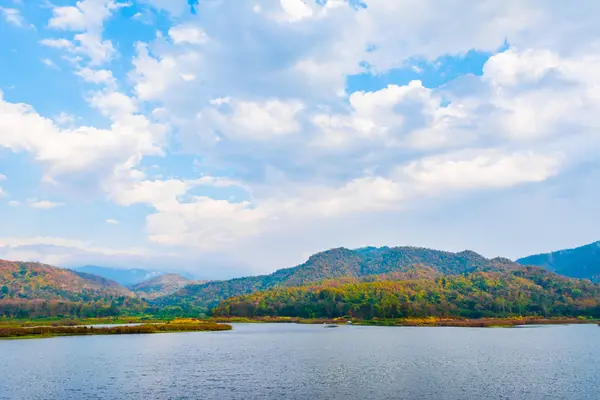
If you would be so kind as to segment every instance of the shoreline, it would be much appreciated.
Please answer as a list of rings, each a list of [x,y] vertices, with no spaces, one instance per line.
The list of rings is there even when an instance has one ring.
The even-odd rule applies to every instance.
[[[568,318],[549,318],[527,317],[501,318],[483,318],[479,319],[457,318],[440,318],[436,317],[422,318],[386,319],[363,320],[338,318],[336,319],[319,319],[321,318],[310,319],[291,317],[257,317],[251,318],[229,317],[213,317],[206,320],[218,323],[285,323],[308,324],[345,325],[374,326],[421,327],[479,327],[483,328],[490,327],[511,327],[531,325],[558,325],[581,324],[596,324],[600,326],[600,320],[594,319]]]
[[[231,324],[238,323],[260,324],[265,323],[284,323],[340,326],[347,325],[370,326],[405,327],[454,327],[477,328],[512,328],[520,326],[537,325],[552,325],[595,324],[600,326],[600,320],[583,318],[565,318],[561,317],[551,318],[528,317],[490,318],[471,319],[467,318],[437,317],[390,319],[376,319],[366,320],[343,318],[329,319],[321,318],[275,317],[211,317],[202,319],[194,318],[177,318],[172,320],[146,319],[142,320],[138,317],[122,317],[117,319],[47,320],[0,320],[0,340],[33,339],[66,336],[81,336],[166,333],[181,332],[225,331],[234,329]],[[96,327],[94,325],[115,325]]]

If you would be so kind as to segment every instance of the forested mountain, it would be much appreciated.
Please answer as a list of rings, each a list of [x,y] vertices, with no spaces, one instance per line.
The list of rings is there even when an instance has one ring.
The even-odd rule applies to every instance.
[[[589,279],[600,284],[600,242],[596,242],[591,244],[572,249],[562,250],[550,253],[534,255],[517,260],[518,263],[524,265],[531,265],[544,267],[559,274],[571,277]]]
[[[379,248],[370,247],[354,250],[339,248],[330,250],[313,255],[304,264],[291,268],[279,270],[269,275],[240,278],[224,281],[213,281],[198,285],[190,285],[169,296],[156,299],[156,305],[179,305],[185,310],[206,310],[217,305],[221,301],[231,297],[281,286],[297,286],[337,277],[363,277],[371,275],[408,271],[416,265],[430,267],[441,274],[460,274],[478,270],[491,270],[513,268],[519,265],[507,259],[487,259],[476,253],[469,251],[456,253],[413,247],[385,247]]]
[[[144,305],[130,290],[113,281],[97,276],[54,267],[38,263],[25,263],[0,260],[0,315],[22,316],[77,315],[106,315],[118,313],[122,308],[139,309]]]
[[[163,272],[145,270],[145,269],[134,268],[130,269],[123,269],[99,266],[91,265],[79,267],[73,269],[74,271],[97,275],[117,282],[124,286],[131,286],[164,274]]]
[[[130,285],[131,290],[139,296],[146,299],[154,299],[161,296],[171,294],[184,287],[190,284],[197,283],[203,283],[201,282],[196,282],[188,279],[178,274],[164,274],[136,284],[131,286]]]
[[[583,316],[600,317],[600,286],[583,280],[568,279],[538,267],[523,267],[488,272],[474,272],[463,275],[443,275],[430,271],[415,277],[399,276],[378,276],[367,282],[354,278],[327,281],[317,284],[295,287],[281,287],[261,292],[257,292],[227,299],[213,310],[213,315],[245,317],[266,316],[279,316],[313,318],[333,318],[349,316],[365,319],[376,318],[438,317],[467,317],[471,318],[521,316]]]

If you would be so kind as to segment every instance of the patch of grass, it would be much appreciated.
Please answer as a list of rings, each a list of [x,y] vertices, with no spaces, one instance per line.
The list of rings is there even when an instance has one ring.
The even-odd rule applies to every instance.
[[[211,331],[223,331],[232,329],[231,325],[197,321],[184,323],[178,322],[159,324],[147,324],[132,326],[98,327],[74,326],[48,326],[26,327],[0,327],[0,338],[35,338],[59,336],[94,335],[136,334],[145,334],[171,332],[188,332]]]

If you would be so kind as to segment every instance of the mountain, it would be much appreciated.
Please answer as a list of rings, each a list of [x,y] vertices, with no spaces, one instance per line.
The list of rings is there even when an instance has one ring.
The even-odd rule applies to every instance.
[[[384,247],[380,248],[369,247],[353,250],[342,248],[333,249],[313,255],[304,264],[291,268],[279,270],[269,275],[255,276],[222,281],[213,281],[202,284],[189,285],[173,294],[157,298],[154,303],[158,306],[180,306],[189,312],[201,312],[215,306],[227,298],[282,286],[286,287],[303,285],[327,279],[343,277],[359,277],[408,271],[415,266],[427,266],[442,274],[462,274],[477,270],[490,270],[514,268],[519,265],[507,259],[488,259],[472,251],[456,253],[413,247]]]
[[[0,260],[0,315],[18,316],[23,317],[27,316],[78,315],[94,316],[99,315],[108,315],[116,313],[121,309],[139,309],[144,303],[136,298],[133,292],[114,281],[95,275],[50,266],[45,264],[16,262]]]
[[[575,278],[589,279],[600,284],[600,241],[594,243],[572,249],[568,249],[544,254],[533,255],[519,259],[516,262],[523,265],[530,265],[543,267],[559,274]]]
[[[380,276],[367,282],[356,279],[331,280],[316,284],[292,287],[280,287],[230,298],[224,301],[213,310],[213,316],[253,317],[274,316],[313,318],[334,318],[349,316],[365,319],[376,318],[467,317],[471,318],[525,316],[600,317],[600,286],[584,280],[569,279],[538,267],[517,267],[513,268],[473,272],[463,275],[431,275],[431,271],[415,277],[401,276]]]
[[[130,286],[130,289],[142,298],[151,299],[171,294],[188,285],[194,283],[200,283],[186,278],[178,274],[164,274]]]
[[[143,269],[133,268],[135,269],[123,269],[99,266],[91,265],[87,265],[85,266],[73,268],[74,271],[97,275],[117,282],[124,286],[134,285],[160,275],[164,274],[163,272],[151,271]]]

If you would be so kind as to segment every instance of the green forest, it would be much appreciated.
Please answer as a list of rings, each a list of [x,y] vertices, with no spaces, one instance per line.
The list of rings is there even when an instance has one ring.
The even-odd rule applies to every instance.
[[[213,310],[214,316],[234,316],[238,317],[279,316],[310,318],[335,318],[344,316],[362,319],[379,318],[401,318],[433,316],[479,318],[488,317],[531,316],[579,316],[600,317],[600,287],[589,282],[565,278],[539,268],[529,267],[499,272],[477,272],[464,275],[451,275],[404,280],[386,280],[386,275],[372,282],[362,282],[358,279],[325,281],[319,284],[295,287],[282,287],[227,299]]]
[[[366,320],[374,318],[420,318],[424,317],[499,318],[518,316],[553,317],[600,317],[600,285],[585,279],[573,279],[539,267],[524,266],[504,258],[488,259],[476,253],[467,251],[455,253],[413,247],[369,248],[353,250],[338,248],[315,254],[299,266],[280,270],[268,275],[245,277],[222,281],[195,282],[173,275],[165,275],[128,288],[100,276],[35,263],[20,263],[0,260],[0,318],[8,319],[45,318],[73,318],[77,319],[128,316],[163,319],[179,317],[257,317],[329,318],[348,317]]]

